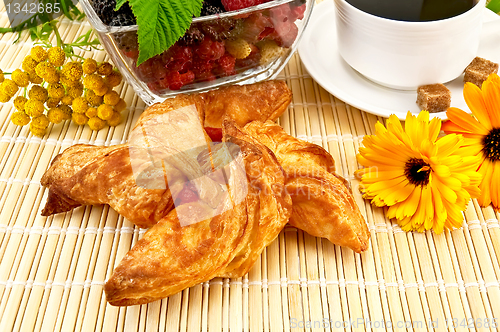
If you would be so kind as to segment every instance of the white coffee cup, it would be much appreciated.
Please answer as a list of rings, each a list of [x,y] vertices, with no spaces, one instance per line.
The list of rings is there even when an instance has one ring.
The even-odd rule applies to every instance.
[[[379,84],[392,88],[406,90],[416,90],[419,85],[438,83],[446,83],[460,76],[466,67],[476,55],[479,45],[483,14],[486,0],[480,0],[469,10],[459,15],[442,20],[419,22],[401,21],[379,17],[362,11],[343,0],[333,0],[336,7],[335,11],[339,53],[350,66],[367,78]]]

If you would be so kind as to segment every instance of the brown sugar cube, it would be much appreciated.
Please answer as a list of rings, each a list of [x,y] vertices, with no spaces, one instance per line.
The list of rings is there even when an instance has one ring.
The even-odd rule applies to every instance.
[[[493,62],[479,57],[475,57],[472,61],[466,68],[464,72],[464,82],[470,82],[481,88],[483,83],[487,78],[490,74],[498,72],[499,64]]]
[[[419,86],[417,90],[417,103],[421,110],[426,110],[431,113],[442,112],[449,108],[451,103],[451,91],[442,84],[438,83],[439,84],[434,84]]]

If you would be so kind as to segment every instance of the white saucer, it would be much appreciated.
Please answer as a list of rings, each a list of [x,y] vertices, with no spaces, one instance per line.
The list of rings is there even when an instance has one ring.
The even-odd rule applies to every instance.
[[[399,119],[405,120],[407,111],[417,114],[420,110],[416,103],[416,91],[407,91],[392,89],[379,85],[367,79],[349,66],[341,57],[337,50],[337,39],[334,8],[334,1],[326,0],[315,6],[307,27],[304,32],[298,49],[301,59],[311,76],[326,90],[346,103],[359,109],[379,116],[388,117],[392,114],[397,115]],[[478,56],[500,64],[500,29],[485,25],[482,32]],[[451,107],[456,107],[468,112],[468,108],[463,97],[463,75],[445,84],[452,93]],[[485,22],[499,20],[499,16],[485,8]],[[446,112],[430,114],[446,120]],[[500,22],[494,22],[496,27]]]

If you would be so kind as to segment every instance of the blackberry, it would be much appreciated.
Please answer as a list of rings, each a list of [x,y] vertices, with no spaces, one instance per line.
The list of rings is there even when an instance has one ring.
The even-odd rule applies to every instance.
[[[202,41],[204,37],[204,35],[197,26],[194,25],[193,24],[179,40],[179,42],[187,46],[190,46],[194,44],[198,43]]]
[[[212,15],[219,14],[224,12],[223,8],[219,7],[209,4],[206,3],[208,2],[204,2],[201,11],[201,15],[199,16],[207,16]]]
[[[213,20],[209,22],[204,22],[201,24],[201,28],[204,34],[209,36],[216,41],[221,41],[230,37],[237,26],[236,20],[229,18],[221,18],[217,20]]]
[[[117,12],[117,13],[115,17],[113,17],[109,24],[109,26],[125,26],[134,25],[136,24],[136,20],[132,13],[120,13],[120,12],[123,7]]]
[[[93,0],[92,5],[93,8],[96,13],[103,22],[104,24],[108,25],[117,26],[132,25],[136,24],[136,20],[128,3],[126,3],[117,11],[114,10],[116,6],[116,0]]]
[[[222,12],[226,12],[226,10],[225,10],[221,0],[205,0],[203,3],[202,12],[201,16],[211,15],[213,14],[203,14],[203,8],[207,6],[207,7],[210,6],[219,8],[221,11]]]

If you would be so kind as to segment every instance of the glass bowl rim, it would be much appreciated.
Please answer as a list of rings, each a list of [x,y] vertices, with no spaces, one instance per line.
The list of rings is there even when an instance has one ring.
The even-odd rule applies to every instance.
[[[295,2],[298,0],[274,0],[260,4],[256,6],[248,7],[243,9],[206,16],[198,17],[193,17],[191,24],[195,23],[208,21],[237,16],[271,8],[288,3]],[[111,33],[133,31],[138,30],[138,25],[120,26],[111,26],[104,24],[95,12],[89,0],[81,0],[82,6],[94,29],[102,33]],[[305,5],[306,3],[314,0],[303,0]]]

